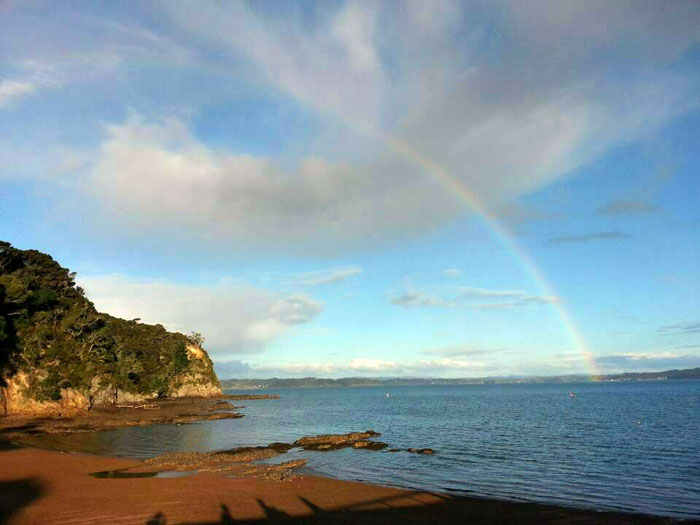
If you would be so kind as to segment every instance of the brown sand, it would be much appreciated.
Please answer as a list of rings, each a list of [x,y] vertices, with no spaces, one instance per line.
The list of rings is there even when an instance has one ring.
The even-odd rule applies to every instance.
[[[0,441],[0,523],[21,524],[52,523],[76,524],[167,523],[259,523],[283,521],[294,523],[518,523],[670,523],[674,520],[634,515],[602,513],[551,506],[468,498],[455,498],[443,495],[403,490],[303,475],[285,483],[252,478],[230,478],[204,473],[178,478],[99,479],[88,476],[90,472],[130,467],[140,464],[133,460],[13,447]]]

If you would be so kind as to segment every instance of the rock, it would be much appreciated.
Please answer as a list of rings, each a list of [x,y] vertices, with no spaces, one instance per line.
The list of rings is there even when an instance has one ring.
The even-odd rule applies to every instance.
[[[353,448],[360,449],[360,448],[365,449],[377,451],[375,450],[382,450],[388,447],[387,443],[376,441],[359,441],[352,444]]]
[[[233,410],[239,408],[244,408],[242,407],[237,407],[231,403],[227,401],[216,401],[209,409],[209,411],[214,411]]]
[[[224,399],[235,400],[251,400],[274,399],[279,399],[280,397],[279,395],[247,394],[233,395],[229,395],[225,394],[220,396]]]
[[[304,437],[294,442],[294,446],[298,446],[308,450],[333,450],[352,446],[356,448],[370,448],[366,445],[361,445],[355,446],[356,443],[363,442],[372,437],[381,435],[373,430],[369,430],[364,432],[353,432],[346,434],[330,434],[315,436],[310,436]]]
[[[251,461],[261,459],[263,459],[285,453],[292,448],[291,444],[276,442],[267,446],[249,447],[240,447],[233,449],[213,452],[210,454],[217,456],[227,456],[236,457],[231,460],[239,461]]]
[[[228,411],[210,411],[211,400],[204,398],[187,398],[185,399],[156,399],[147,404],[133,404],[103,407],[98,406],[89,411],[83,409],[74,411],[64,410],[61,418],[49,417],[33,417],[14,415],[0,418],[0,433],[11,439],[20,439],[29,435],[46,434],[66,434],[93,431],[107,430],[122,427],[161,424],[187,424],[199,421],[241,418],[244,414]]]
[[[414,448],[409,448],[408,447],[407,452],[414,453],[418,454],[431,455],[435,454],[435,451],[433,449],[427,448],[418,449]]]
[[[276,451],[280,453],[284,453],[293,448],[293,445],[291,444],[279,442],[275,442],[270,444],[269,443],[268,448],[269,448]]]

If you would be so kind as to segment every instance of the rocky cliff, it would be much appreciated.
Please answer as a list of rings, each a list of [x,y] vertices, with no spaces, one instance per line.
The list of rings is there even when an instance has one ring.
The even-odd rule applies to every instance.
[[[97,311],[74,281],[75,274],[62,267],[49,256],[34,250],[19,250],[0,240],[0,415],[18,412],[52,412],[92,408],[93,406],[134,402],[159,397],[217,396],[222,393],[211,360],[201,346],[202,339],[199,334],[187,335],[165,331],[165,327],[120,319]]]

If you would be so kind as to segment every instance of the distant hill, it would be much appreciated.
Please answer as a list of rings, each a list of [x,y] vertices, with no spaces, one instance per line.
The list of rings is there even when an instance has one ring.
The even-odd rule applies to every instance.
[[[162,325],[150,325],[118,318],[97,311],[74,280],[75,274],[62,267],[49,256],[35,250],[19,250],[0,240],[0,414],[19,411],[50,411],[113,403],[135,401],[153,397],[177,397],[221,393],[210,357],[200,346],[202,339],[198,333],[190,336],[168,332]]]
[[[503,384],[526,383],[552,383],[594,381],[640,381],[659,380],[700,379],[700,368],[679,370],[669,370],[661,372],[626,373],[622,374],[594,376],[585,375],[511,377],[459,378],[372,378],[354,377],[335,379],[313,378],[315,377],[286,379],[282,378],[258,379],[229,379],[220,381],[222,388],[243,390],[254,389],[315,388],[374,386],[407,386],[452,385]]]

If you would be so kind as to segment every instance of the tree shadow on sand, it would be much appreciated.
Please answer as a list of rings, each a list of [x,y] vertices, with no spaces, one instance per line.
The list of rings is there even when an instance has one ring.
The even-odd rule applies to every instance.
[[[260,499],[256,500],[264,513],[264,517],[255,519],[245,518],[236,518],[227,504],[221,504],[221,512],[219,521],[191,522],[187,525],[215,525],[284,523],[293,524],[395,524],[433,524],[437,523],[538,525],[543,523],[554,524],[651,524],[663,524],[680,523],[674,519],[635,514],[603,512],[530,503],[512,502],[431,494],[440,500],[436,503],[426,504],[411,496],[407,497],[420,504],[412,506],[396,506],[399,499],[405,504],[407,496],[403,495],[387,497],[332,509],[324,509],[303,497],[298,498],[310,510],[306,515],[295,516],[267,504]],[[159,513],[145,523],[149,525],[168,525],[165,514]]]
[[[41,497],[45,492],[40,482],[33,478],[26,478],[17,480],[0,482],[0,524],[5,523],[11,516],[24,507]]]

